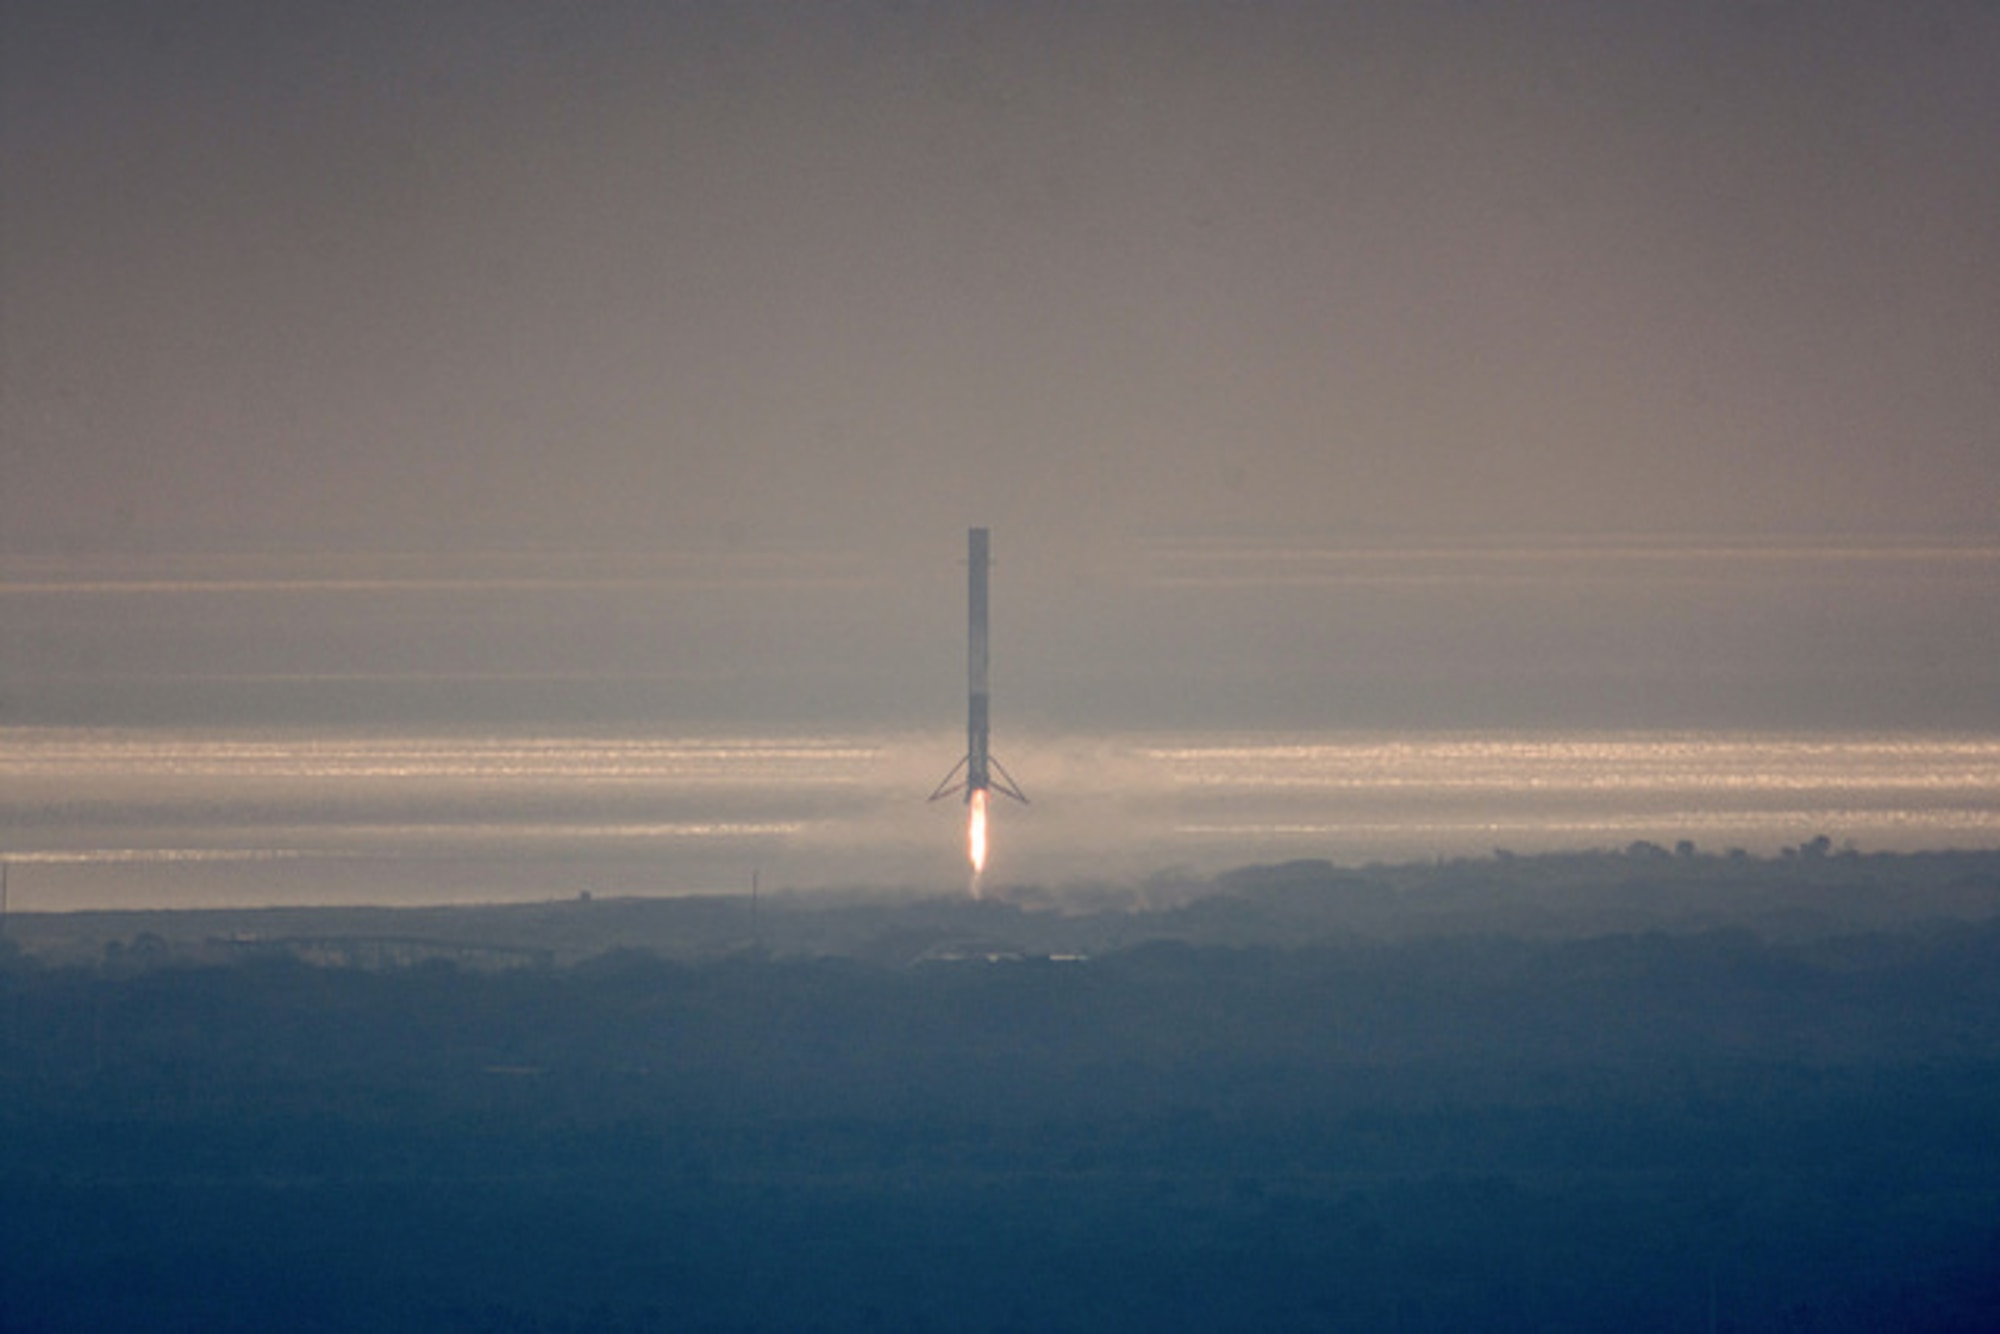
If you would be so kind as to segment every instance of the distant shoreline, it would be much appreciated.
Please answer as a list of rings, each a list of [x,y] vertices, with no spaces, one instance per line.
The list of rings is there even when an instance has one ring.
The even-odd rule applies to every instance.
[[[57,964],[217,964],[265,953],[290,953],[320,963],[386,967],[442,958],[473,967],[566,966],[606,952],[637,949],[687,961],[753,952],[907,962],[954,942],[979,942],[997,955],[1080,957],[1146,940],[1285,948],[1341,939],[1407,940],[1470,934],[1560,939],[1635,933],[1746,930],[1775,939],[1823,938],[1940,921],[1977,922],[2000,916],[2000,849],[1870,853],[1837,849],[1823,836],[1772,858],[1636,842],[1623,850],[1492,855],[1352,867],[1315,859],[1245,866],[1212,876],[1165,872],[1135,882],[990,886],[986,897],[869,887],[719,895],[612,896],[421,906],[360,905],[36,910],[11,913],[5,925],[9,950]]]

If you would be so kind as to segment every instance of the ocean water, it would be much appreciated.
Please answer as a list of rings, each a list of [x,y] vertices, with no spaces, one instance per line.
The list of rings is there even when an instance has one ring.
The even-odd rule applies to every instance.
[[[330,903],[424,904],[631,895],[875,886],[939,893],[967,890],[962,805],[924,799],[963,747],[958,733],[876,732],[707,735],[377,733],[330,727],[0,727],[0,837],[14,910]],[[2000,736],[1945,732],[1458,732],[1416,734],[1188,732],[1021,735],[1005,755],[1033,804],[996,802],[988,885],[1074,886],[1309,856],[1346,863],[1621,846],[1639,840],[1768,854],[1821,835],[1866,851],[2000,846]]]
[[[962,806],[923,800],[965,748],[964,530],[946,526],[875,550],[0,555],[0,847],[15,908],[350,902],[423,903],[870,885],[949,893],[967,889]],[[1782,545],[1621,541],[1417,548],[1240,542],[1059,544],[996,529],[992,637],[994,747],[1034,804],[996,803],[988,884],[1063,886],[1314,856],[1345,863],[1681,841],[1767,853],[1822,835],[1867,850],[2000,846],[2000,548],[1984,541]]]

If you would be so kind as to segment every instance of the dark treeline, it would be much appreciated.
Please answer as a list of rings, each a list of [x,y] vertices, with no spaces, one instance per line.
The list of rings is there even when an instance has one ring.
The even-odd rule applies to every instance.
[[[866,948],[844,954],[750,948],[675,959],[632,946],[545,968],[443,956],[376,967],[316,966],[285,950],[195,960],[167,937],[135,936],[88,966],[14,955],[0,976],[0,1328],[995,1329],[1982,1329],[2000,1307],[2000,918],[1972,915],[1907,920],[1881,930],[1783,934],[1730,925],[1606,932],[1325,932],[1289,946],[1194,939],[1263,936],[1259,920],[1353,915],[1354,895],[1320,867],[1239,874],[1220,897],[1161,910],[1162,931],[1076,960],[939,946],[968,925],[1016,921],[996,906],[876,905]]]
[[[486,906],[305,908],[15,914],[6,928],[20,949],[47,963],[120,963],[128,967],[238,959],[281,941],[322,962],[341,961],[344,943],[366,946],[348,962],[414,961],[422,952],[398,949],[427,939],[443,947],[435,953],[475,965],[521,962],[518,958],[467,959],[467,952],[525,953],[569,964],[626,947],[689,960],[759,948],[776,955],[840,955],[891,965],[936,952],[1106,953],[1153,941],[1288,947],[1327,941],[1496,936],[1549,939],[1742,928],[1772,940],[1806,940],[1946,919],[1978,921],[2000,913],[2000,851],[1870,855],[1836,850],[1822,837],[1769,859],[1636,842],[1622,851],[1513,856],[1346,868],[1317,860],[1247,868],[1212,877],[1166,872],[1137,884],[1003,887],[984,900],[877,890],[821,890],[763,895],[561,900]]]

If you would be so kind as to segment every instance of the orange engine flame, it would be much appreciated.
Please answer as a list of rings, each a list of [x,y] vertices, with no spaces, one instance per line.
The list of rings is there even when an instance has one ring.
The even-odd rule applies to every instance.
[[[971,866],[975,875],[983,872],[987,857],[987,791],[980,789],[969,793],[968,850]]]

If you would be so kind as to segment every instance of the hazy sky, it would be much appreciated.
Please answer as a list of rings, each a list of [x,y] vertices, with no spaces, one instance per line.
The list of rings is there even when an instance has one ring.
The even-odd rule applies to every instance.
[[[1283,721],[1791,719],[1994,720],[2000,689],[2000,8],[1990,3],[1600,4],[579,3],[446,0],[306,4],[0,0],[0,537],[15,586],[41,577],[24,556],[126,553],[119,578],[175,578],[171,553],[254,553],[226,579],[293,578],[281,618],[254,588],[83,606],[14,595],[4,663],[19,717],[60,686],[60,717],[98,717],[92,673],[283,679],[530,677],[670,680],[655,705],[951,720],[964,527],[995,528],[996,717],[1186,719]],[[363,604],[354,566],[256,564],[280,553],[541,553],[473,572],[481,603],[420,583]],[[1855,549],[1914,541],[1977,551],[1721,562],[1685,549],[1719,542]],[[819,553],[715,579],[685,553]],[[549,553],[673,559],[607,583]],[[1638,554],[1547,562],[1549,542],[1640,542]],[[436,574],[407,564],[360,569],[360,582]],[[1247,564],[1216,541],[1275,543]]]
[[[836,548],[929,547],[973,520],[1037,540],[1228,533],[1401,537],[1642,532],[1991,535],[2000,498],[2000,10],[1989,4],[1144,4],[178,3],[6,0],[0,162],[5,476],[0,516],[7,546],[632,548],[803,540]]]

